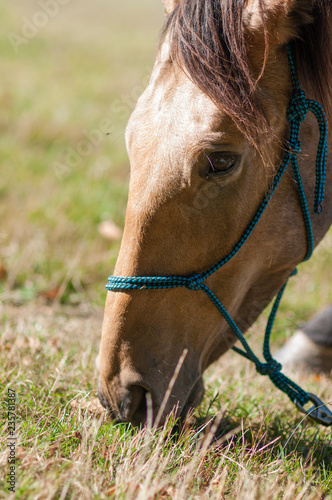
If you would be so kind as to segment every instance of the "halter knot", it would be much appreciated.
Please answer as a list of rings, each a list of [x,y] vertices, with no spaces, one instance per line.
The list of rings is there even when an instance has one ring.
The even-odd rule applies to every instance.
[[[188,279],[188,281],[186,285],[185,285],[187,289],[196,291],[201,289],[201,286],[205,278],[201,275],[197,273],[193,273]]]
[[[303,122],[305,118],[309,108],[309,104],[305,92],[301,89],[297,89],[291,96],[287,113],[287,118],[290,123],[295,122]]]
[[[282,367],[282,365],[275,360],[272,360],[267,363],[262,363],[256,364],[256,371],[262,375],[270,375],[281,371]]]
[[[290,153],[293,154],[297,154],[301,153],[301,143],[298,139],[294,138],[294,139],[289,141],[288,144],[288,148]]]

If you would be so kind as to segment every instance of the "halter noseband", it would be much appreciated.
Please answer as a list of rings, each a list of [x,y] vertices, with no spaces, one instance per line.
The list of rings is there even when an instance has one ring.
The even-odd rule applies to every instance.
[[[287,394],[300,411],[308,415],[320,424],[327,426],[332,425],[332,414],[319,398],[310,393],[306,392],[281,372],[282,366],[272,356],[270,349],[270,338],[273,326],[280,302],[288,281],[284,285],[279,292],[275,300],[267,323],[263,346],[263,354],[266,362],[261,362],[251,349],[239,328],[219,300],[204,281],[228,262],[237,254],[254,230],[279,184],[281,179],[289,164],[291,163],[297,187],[305,224],[307,240],[307,251],[303,262],[310,258],[314,249],[314,241],[310,215],[297,160],[297,156],[301,151],[301,145],[299,139],[301,125],[309,110],[313,113],[318,121],[320,136],[316,158],[316,179],[314,205],[314,213],[321,214],[325,190],[325,182],[327,155],[327,121],[325,112],[321,105],[315,101],[307,98],[301,87],[295,67],[293,52],[291,47],[288,43],[287,49],[292,85],[292,93],[287,111],[287,118],[290,125],[290,136],[284,158],[280,167],[267,194],[247,228],[230,253],[202,274],[194,273],[188,277],[179,276],[159,277],[123,277],[109,276],[106,288],[111,291],[151,289],[163,289],[181,287],[196,291],[200,290],[206,293],[225,319],[243,346],[244,350],[233,346],[234,350],[254,363],[258,372],[263,375],[268,375],[274,385]],[[315,405],[307,411],[303,406],[310,401]],[[295,268],[291,276],[298,272]]]

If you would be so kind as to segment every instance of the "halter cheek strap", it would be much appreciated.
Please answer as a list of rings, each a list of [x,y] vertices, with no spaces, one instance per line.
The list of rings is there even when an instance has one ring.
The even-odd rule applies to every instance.
[[[291,164],[296,182],[306,230],[307,242],[307,250],[304,261],[310,258],[314,249],[313,233],[310,214],[298,164],[297,155],[302,151],[299,137],[301,125],[310,110],[318,121],[320,136],[316,158],[316,178],[314,208],[315,214],[321,214],[324,196],[327,155],[327,120],[324,110],[320,104],[307,98],[301,87],[295,67],[293,52],[291,46],[287,44],[287,49],[293,90],[287,112],[287,118],[290,125],[290,136],[284,158],[280,167],[267,194],[250,223],[230,253],[202,274],[195,273],[188,277],[179,276],[159,277],[123,277],[109,276],[106,288],[111,291],[153,289],[162,289],[182,287],[195,291],[201,290],[207,295],[223,316],[243,346],[243,350],[233,346],[234,350],[254,363],[258,372],[263,375],[268,375],[273,384],[286,394],[300,411],[307,414],[319,423],[326,426],[332,425],[332,414],[319,398],[305,391],[281,372],[282,366],[272,356],[270,349],[270,338],[273,326],[280,302],[288,281],[284,285],[276,297],[267,323],[263,346],[263,355],[266,362],[261,362],[251,349],[242,333],[223,305],[212,291],[204,282],[210,276],[225,265],[238,253],[254,230],[279,184],[281,179],[289,164]],[[314,405],[309,411],[303,408],[310,400]],[[298,272],[295,268],[291,276]]]

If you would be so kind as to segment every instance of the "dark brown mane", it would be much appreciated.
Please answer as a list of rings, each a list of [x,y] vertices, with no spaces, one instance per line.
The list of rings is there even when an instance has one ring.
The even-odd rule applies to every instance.
[[[250,69],[245,42],[243,26],[243,18],[247,0],[183,0],[169,17],[164,29],[164,33],[169,32],[171,56],[172,60],[181,66],[196,85],[232,118],[243,133],[257,145],[258,136],[269,130],[262,106],[257,97],[257,81]],[[330,0],[310,0],[309,5],[314,23],[302,27],[296,35],[295,45],[299,71],[311,93],[325,108],[330,117],[332,109],[332,5]],[[307,11],[309,2],[305,2]]]

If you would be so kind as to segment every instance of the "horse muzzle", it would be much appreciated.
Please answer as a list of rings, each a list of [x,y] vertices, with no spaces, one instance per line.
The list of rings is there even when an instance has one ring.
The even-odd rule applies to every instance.
[[[161,394],[154,388],[142,381],[133,380],[129,380],[124,383],[117,380],[107,384],[98,381],[98,394],[100,402],[109,412],[111,418],[118,422],[129,422],[135,426],[143,425],[150,419],[154,425],[158,419],[158,426],[164,423],[168,415],[173,412],[176,417],[184,419],[188,412],[199,404],[203,398],[204,390],[203,382],[200,376],[193,386],[188,390],[184,390],[180,387],[174,388],[177,390],[169,392],[167,389]]]

